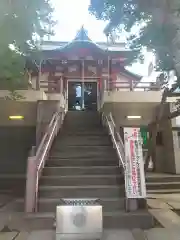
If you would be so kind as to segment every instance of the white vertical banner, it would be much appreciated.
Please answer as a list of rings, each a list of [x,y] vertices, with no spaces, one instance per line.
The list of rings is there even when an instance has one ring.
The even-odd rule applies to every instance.
[[[125,180],[126,192],[127,198],[146,198],[146,186],[145,182],[144,165],[143,158],[142,145],[142,141],[141,137],[140,128],[124,128],[125,149],[125,164],[126,168],[125,173]]]

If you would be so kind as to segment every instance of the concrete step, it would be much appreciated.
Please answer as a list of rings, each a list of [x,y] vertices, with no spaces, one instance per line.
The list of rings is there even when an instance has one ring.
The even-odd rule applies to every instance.
[[[64,136],[62,137],[61,133],[60,135],[56,137],[55,143],[60,141],[64,142],[62,141],[85,141],[83,140],[94,141],[107,140],[111,141],[110,137],[108,135],[104,136],[100,136],[102,135],[99,136],[97,135],[95,136],[91,136],[87,135],[87,136],[80,135],[79,137],[79,135],[75,136],[77,135],[70,136],[66,135],[68,136]]]
[[[70,138],[72,137],[67,137],[66,139],[58,140],[56,140],[55,144],[54,142],[54,146],[55,148],[61,146],[67,146],[65,145],[70,146],[112,146],[112,144],[110,140],[111,139],[103,138],[105,139],[101,138],[99,138],[92,140],[94,139],[88,139],[85,137],[78,138],[76,137]]]
[[[73,119],[80,117],[79,118],[87,117],[90,118],[88,117],[93,117],[93,119],[97,117],[98,119],[100,116],[100,115],[98,111],[68,111],[66,116],[67,120],[69,117],[70,121],[73,116]]]
[[[50,156],[55,157],[59,156],[62,158],[77,158],[82,157],[86,158],[86,156],[91,157],[107,157],[107,156],[111,157],[111,158],[116,156],[117,158],[116,152],[112,147],[108,146],[60,146],[55,148],[54,146],[53,146],[50,153]]]
[[[76,186],[72,185],[74,186],[40,186],[39,191],[39,197],[42,198],[107,198],[112,197],[116,198],[120,197],[124,197],[124,186],[112,185],[99,185],[93,186],[95,185],[85,186]]]
[[[76,127],[68,126],[66,127],[65,125],[64,128],[62,131],[62,135],[66,135],[67,134],[68,136],[68,133],[73,133],[74,136],[79,133],[83,133],[82,132],[86,133],[87,137],[88,136],[90,135],[87,133],[91,132],[95,133],[96,132],[95,136],[101,136],[101,133],[106,133],[106,136],[108,136],[107,134],[107,130],[105,130],[100,126],[87,126],[81,127],[83,126],[79,127],[75,126]]]
[[[66,152],[70,151],[73,152],[73,153],[78,151],[79,152],[84,153],[95,152],[100,153],[98,152],[103,153],[101,152],[105,153],[109,153],[111,154],[115,152],[115,151],[111,145],[105,146],[98,145],[92,146],[87,145],[81,146],[70,146],[68,145],[64,146],[58,145],[56,146],[52,146],[52,147],[51,151],[54,152],[52,151],[61,152]]]
[[[125,202],[124,198],[104,198],[99,200],[100,204],[102,204],[103,208],[103,211],[107,212],[108,211],[112,211],[110,212],[122,210],[124,209]],[[38,201],[38,212],[56,212],[56,206],[63,204],[61,200],[62,199],[57,198],[53,199],[49,198],[40,198]],[[24,199],[20,198],[22,199],[16,199],[15,201],[11,202],[3,208],[3,212],[4,211],[8,209],[8,211],[17,212],[23,212],[24,210],[24,203],[25,205]]]
[[[102,130],[98,128],[96,129],[92,128],[94,129],[84,129],[76,131],[78,130],[76,129],[72,130],[68,129],[64,129],[61,131],[61,135],[62,137],[67,136],[103,136],[101,137],[106,136],[106,138],[108,134],[106,130]]]
[[[148,183],[152,183],[150,182],[154,183],[171,182],[179,182],[180,184],[180,175],[176,175],[164,174],[155,174],[151,175],[152,174],[146,176],[146,182]]]
[[[85,123],[100,122],[100,114],[97,112],[68,112],[65,118],[65,122],[70,124],[74,124],[76,123],[78,124],[80,122]],[[72,121],[73,118],[73,123]]]
[[[80,175],[78,176],[42,176],[40,180],[40,185],[43,186],[43,185],[48,186],[77,186],[96,185],[116,185],[116,184],[120,185],[124,183],[124,179],[123,175],[115,176],[117,175]]]
[[[69,123],[65,121],[64,125],[63,125],[65,129],[86,129],[90,128],[88,129],[97,128],[101,129],[103,128],[100,122],[101,121],[94,121],[90,120],[92,121],[90,122],[86,120],[84,120],[84,123],[82,120],[78,122],[71,121],[71,123]]]
[[[46,166],[50,166],[54,167],[59,166],[57,167],[70,166],[117,166],[118,164],[118,163],[117,159],[99,159],[101,160],[95,159],[85,159],[87,160],[81,159],[63,159],[55,160],[49,159],[47,162]]]
[[[172,194],[176,193],[180,194],[180,189],[147,189],[147,193],[150,194]]]
[[[53,158],[70,159],[89,159],[96,158],[94,159],[101,158],[117,159],[117,155],[115,151],[114,152],[102,151],[90,151],[90,150],[86,152],[86,151],[83,152],[77,149],[75,150],[77,151],[73,151],[70,149],[68,150],[63,152],[59,151],[51,151],[50,154],[50,159],[51,157]]]
[[[112,212],[105,212],[103,218],[104,223],[103,223],[105,230],[106,228],[110,228],[123,229],[121,228],[128,229],[133,229],[137,228],[146,229],[152,228],[154,225],[154,220],[152,216],[147,211],[143,210],[145,211],[127,212],[122,211]]]
[[[180,182],[147,182],[146,185],[148,190],[161,190],[176,189],[180,189]]]
[[[52,161],[56,160],[54,161],[60,160],[73,161],[71,160],[76,161],[80,160],[85,162],[86,164],[86,161],[91,161],[89,160],[96,161],[108,161],[112,162],[113,161],[117,162],[117,157],[115,158],[111,156],[112,157],[110,157],[106,155],[107,156],[96,156],[98,157],[94,156],[93,159],[91,156],[81,157],[73,158],[75,157],[69,158],[63,158],[60,156],[49,156],[48,160],[47,161],[48,164],[48,161]]]
[[[93,174],[102,175],[112,175],[121,173],[122,171],[119,167],[113,166],[100,166],[98,167],[91,166],[87,167],[45,167],[45,169],[43,171],[43,175],[47,176],[53,175],[64,176],[68,176],[85,175],[95,175]]]
[[[116,212],[104,212],[103,215],[103,228],[106,229],[132,229],[136,228],[147,229],[152,228],[154,224],[153,217],[146,211],[128,212],[128,213],[124,211],[118,211]],[[55,228],[55,225],[54,227],[56,216],[55,218],[55,213],[47,213],[49,212],[45,213],[30,214],[25,217],[24,222],[28,223],[28,226],[30,226],[30,229],[33,230],[37,229],[38,230],[50,230]],[[15,225],[11,224],[13,229],[21,229],[21,226],[16,223]],[[22,222],[19,223],[22,224]]]
[[[124,198],[105,198],[99,201],[101,205],[102,203],[103,209],[103,211],[107,212],[108,211],[116,211],[123,210],[124,208],[125,202]],[[56,210],[56,206],[60,204],[60,200],[58,199],[40,199],[38,203],[39,211],[40,212],[55,212]]]

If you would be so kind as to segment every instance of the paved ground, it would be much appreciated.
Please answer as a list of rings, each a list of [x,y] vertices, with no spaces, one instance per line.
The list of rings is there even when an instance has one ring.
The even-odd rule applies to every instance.
[[[180,240],[180,215],[175,213],[180,212],[180,194],[150,194],[148,200],[149,210],[155,217],[160,223],[163,227],[161,228],[156,228],[145,231],[140,229],[128,230],[108,230],[104,231],[102,240]],[[27,221],[23,214],[13,213],[8,213],[0,210],[0,231],[4,230],[4,232],[0,232],[0,240],[38,240],[42,239],[45,240],[55,240],[55,231],[35,231],[37,223],[33,220],[32,222],[31,218]],[[0,202],[2,206],[3,206],[6,199],[4,196]],[[7,232],[8,230],[7,228],[3,229],[6,225],[11,230],[15,232]],[[42,221],[42,225],[46,223]]]
[[[180,238],[180,230],[171,229],[160,229],[156,228],[158,229],[153,229],[143,232],[142,231],[137,229],[137,230],[130,231],[126,230],[120,230],[106,231],[104,232],[102,240],[179,240]],[[1,233],[0,236],[0,240],[42,240],[40,239],[47,240],[55,240],[55,232],[51,231],[35,231],[30,233],[24,232],[19,233],[15,232],[9,233]]]

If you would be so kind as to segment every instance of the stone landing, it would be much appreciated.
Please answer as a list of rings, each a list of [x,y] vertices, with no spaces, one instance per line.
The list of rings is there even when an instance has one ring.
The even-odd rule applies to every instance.
[[[157,228],[149,230],[143,231],[139,229],[135,229],[131,231],[127,230],[106,230],[104,233],[103,239],[101,240],[170,240],[168,239],[175,240],[179,240],[180,232],[180,230],[174,229],[170,229]],[[23,232],[17,233],[19,232],[4,233],[0,233],[0,240],[41,240],[39,239],[48,240],[55,240],[55,232],[53,231],[34,231],[29,233],[27,232]]]

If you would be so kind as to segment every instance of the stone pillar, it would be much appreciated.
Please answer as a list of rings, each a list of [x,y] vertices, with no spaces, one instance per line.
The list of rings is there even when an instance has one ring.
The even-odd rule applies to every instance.
[[[40,90],[40,80],[39,75],[37,75],[36,80],[36,90]]]
[[[177,117],[171,120],[172,130],[172,135],[173,141],[172,139],[173,144],[174,156],[175,168],[175,172],[176,174],[180,174],[180,134],[179,136],[180,129],[179,131],[180,123],[180,116]],[[170,109],[171,113],[172,111],[176,111],[177,110],[176,106],[172,103],[171,104]]]
[[[175,169],[175,173],[178,174],[180,174],[180,137],[178,133],[178,131],[174,130],[176,131],[172,131],[173,137],[174,154]]]
[[[174,143],[173,136],[172,125],[170,120],[166,120],[168,121],[164,121],[160,126],[159,133],[162,137],[162,143],[156,144],[156,153],[155,170],[156,172],[165,173],[172,173],[172,174],[176,173],[176,166],[174,152]]]

